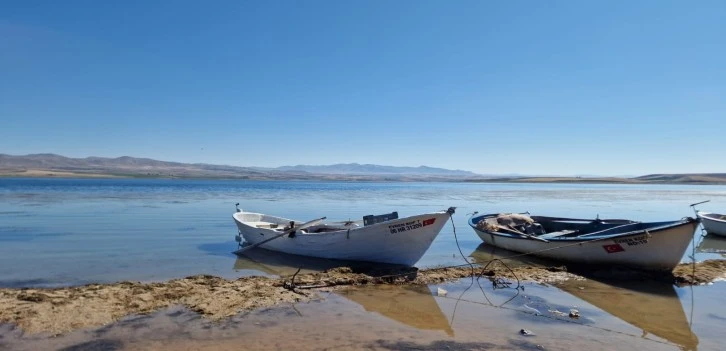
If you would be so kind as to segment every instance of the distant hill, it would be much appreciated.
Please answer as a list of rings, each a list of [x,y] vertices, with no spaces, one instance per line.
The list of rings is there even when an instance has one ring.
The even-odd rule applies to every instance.
[[[636,177],[633,179],[655,183],[710,183],[708,184],[717,183],[726,183],[726,173],[703,173],[699,174],[653,174]]]
[[[190,164],[174,162],[161,161],[145,158],[138,158],[126,156],[115,158],[96,157],[76,158],[71,158],[54,154],[35,154],[19,156],[0,154],[0,170],[4,173],[14,172],[22,176],[22,172],[35,174],[45,172],[67,172],[86,175],[136,176],[159,177],[249,177],[259,176],[265,172],[249,168],[201,164]]]
[[[402,167],[371,165],[347,164],[324,166],[290,166],[275,168],[243,167],[195,163],[195,164],[162,161],[145,158],[138,158],[126,156],[114,158],[97,157],[71,158],[54,154],[35,154],[19,156],[0,154],[0,175],[9,176],[30,176],[34,177],[57,176],[110,176],[135,177],[221,178],[261,179],[320,180],[381,180],[402,181],[425,180],[452,180],[452,178],[471,177],[477,175],[471,172],[422,166],[418,167]]]
[[[270,180],[330,180],[353,181],[443,181],[529,183],[618,183],[641,184],[726,184],[726,173],[680,174],[653,174],[636,177],[587,177],[529,176],[508,174],[492,175],[484,175],[462,170],[452,170],[425,166],[413,167],[402,167],[351,163],[347,164],[286,166],[274,168],[246,167],[197,163],[187,163],[171,162],[125,156],[114,158],[97,157],[73,158],[48,153],[19,156],[0,154],[0,176],[9,177],[140,177],[163,178],[204,178]]]
[[[145,158],[137,158],[126,156],[115,158],[92,157],[80,158],[71,158],[54,154],[33,154],[22,156],[17,156],[0,154],[0,167],[5,168],[15,167],[36,168],[59,168],[68,169],[81,168],[85,169],[90,168],[119,167],[176,167],[184,165],[180,163],[159,161]]]
[[[357,174],[362,175],[425,175],[448,176],[477,176],[477,174],[469,171],[457,170],[453,170],[423,166],[415,167],[404,167],[369,164],[348,163],[346,164],[320,165],[306,165],[286,166],[275,168],[276,170],[285,171],[289,171],[306,172],[316,174],[344,174],[353,175]]]

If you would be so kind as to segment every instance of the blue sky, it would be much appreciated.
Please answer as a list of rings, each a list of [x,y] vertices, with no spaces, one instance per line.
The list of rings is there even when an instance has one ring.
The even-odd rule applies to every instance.
[[[637,175],[649,173],[726,172],[726,1],[710,1],[236,1],[30,1],[0,2],[0,153],[19,154],[50,152],[74,157],[126,155],[176,161],[255,166],[357,162],[407,166],[428,165],[487,173]]]

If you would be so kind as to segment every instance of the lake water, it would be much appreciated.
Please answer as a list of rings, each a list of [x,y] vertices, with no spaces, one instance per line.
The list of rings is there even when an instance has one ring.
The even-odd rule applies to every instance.
[[[245,210],[272,214],[303,221],[324,216],[330,219],[360,219],[365,215],[397,211],[403,216],[457,207],[454,221],[462,251],[470,254],[482,242],[467,225],[467,214],[476,211],[485,212],[526,211],[557,216],[592,218],[629,218],[639,220],[670,220],[694,215],[688,204],[710,199],[711,203],[701,205],[705,209],[726,209],[726,186],[527,184],[296,182],[136,179],[0,179],[0,286],[50,286],[125,280],[164,280],[202,273],[230,277],[253,273],[233,270],[236,228],[231,217],[237,203]],[[451,225],[447,225],[417,266],[423,267],[441,264],[461,264]]]
[[[673,220],[694,215],[688,204],[711,199],[700,209],[726,213],[726,186],[460,183],[290,182],[135,179],[4,179],[0,179],[0,287],[60,286],[124,280],[155,281],[205,273],[230,278],[265,272],[239,266],[234,254],[236,228],[231,217],[237,203],[245,210],[272,214],[303,221],[324,216],[333,220],[360,219],[365,215],[398,211],[400,217],[457,206],[454,222],[458,242],[465,255],[473,254],[482,243],[466,223],[469,212],[522,212],[558,216],[592,218],[625,218],[637,220]],[[392,318],[369,316],[346,324],[336,319],[342,311],[361,314],[360,307],[373,314],[363,301],[341,295],[328,298],[330,308],[306,304],[306,315],[334,330],[344,324],[360,332],[360,323],[375,322],[381,325],[351,339],[372,344],[371,349],[420,349],[408,339],[436,342],[454,332],[461,343],[448,345],[455,348],[468,343],[477,346],[478,327],[490,328],[493,333],[503,332],[499,323],[508,321],[541,330],[537,317],[519,315],[535,305],[525,303],[534,300],[565,308],[577,306],[591,319],[547,326],[554,334],[521,341],[515,332],[511,346],[507,338],[491,338],[491,342],[506,349],[527,349],[534,340],[552,344],[551,349],[567,348],[567,344],[559,344],[557,335],[571,341],[572,347],[599,349],[610,340],[616,345],[631,345],[646,349],[717,349],[726,323],[726,297],[724,283],[692,288],[658,287],[656,292],[636,293],[621,287],[616,294],[601,286],[551,287],[533,285],[512,300],[512,311],[481,308],[483,289],[468,289],[466,281],[446,285],[449,297],[436,297],[424,292],[440,309],[449,326],[437,331],[443,335],[420,334],[423,327],[409,325],[403,334],[382,340],[376,337]],[[417,266],[464,264],[458,250],[451,225],[447,225]],[[228,329],[240,328],[239,333],[252,333],[255,327],[225,327],[214,333],[196,322],[186,324],[186,334],[203,349],[206,342],[229,338],[230,348],[242,341],[223,333]],[[121,324],[114,332],[153,350],[155,345]],[[675,320],[655,329],[653,321],[642,321],[650,310],[655,316],[676,315]],[[697,255],[698,259],[723,257],[718,241]],[[629,306],[643,305],[655,295],[664,302],[647,306],[636,317],[628,316]],[[279,321],[266,332],[279,338],[291,324]],[[640,331],[653,337],[654,343],[638,341],[634,345],[626,335],[637,335]],[[146,322],[153,331],[155,323],[170,323],[162,312]],[[494,315],[497,320],[478,320],[476,328],[462,321],[477,321],[476,313]],[[452,296],[464,296],[463,311],[455,312]],[[576,295],[578,290],[603,292],[598,298]],[[502,302],[508,298],[504,292],[487,291]],[[583,344],[567,333],[579,333],[586,337]],[[262,348],[265,342],[275,343],[275,337],[257,339]],[[340,330],[336,337],[345,345],[346,333]],[[599,337],[602,328],[618,332]],[[263,325],[269,317],[252,315]],[[603,306],[602,296],[609,296],[613,299]],[[83,340],[80,333],[68,340]],[[391,299],[385,295],[370,301]],[[400,344],[385,344],[393,339]],[[177,312],[176,318],[187,318]],[[703,239],[696,235],[698,245]]]

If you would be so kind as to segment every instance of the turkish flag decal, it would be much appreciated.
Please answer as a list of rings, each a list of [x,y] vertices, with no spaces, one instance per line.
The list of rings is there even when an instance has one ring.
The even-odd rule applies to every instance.
[[[608,253],[615,253],[625,251],[625,250],[621,245],[616,243],[616,244],[607,245],[603,245],[603,247],[606,251]]]
[[[429,218],[431,219],[427,219],[423,221],[423,226],[425,226],[433,224],[435,222],[436,218]]]

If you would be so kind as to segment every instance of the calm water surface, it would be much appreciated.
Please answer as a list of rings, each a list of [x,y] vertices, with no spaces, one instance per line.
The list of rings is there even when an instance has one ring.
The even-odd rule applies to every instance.
[[[121,179],[0,179],[0,287],[57,286],[125,280],[163,280],[198,274],[210,274],[232,278],[243,275],[276,273],[239,260],[234,256],[236,228],[231,217],[237,201],[244,210],[274,214],[302,221],[325,216],[331,219],[360,219],[365,215],[398,211],[401,216],[458,207],[453,221],[463,254],[476,256],[481,242],[466,223],[468,213],[529,211],[537,214],[592,218],[596,216],[644,220],[671,220],[694,215],[688,204],[711,199],[701,209],[726,213],[726,186],[545,184],[377,183],[359,182],[289,182]],[[185,311],[166,311],[94,331],[81,331],[54,341],[56,346],[110,340],[132,348],[220,349],[233,349],[254,333],[258,347],[317,349],[296,344],[301,335],[313,335],[324,348],[352,348],[355,343],[374,349],[537,349],[537,344],[552,349],[719,349],[721,335],[726,326],[726,282],[689,289],[651,283],[639,288],[590,281],[557,287],[529,284],[523,292],[493,289],[466,281],[444,285],[448,296],[436,296],[436,286],[423,290],[363,290],[327,296],[325,303],[315,302],[296,307],[302,314],[283,306],[268,313],[257,312],[213,326]],[[457,249],[452,226],[447,225],[418,265],[422,267],[464,263]],[[723,241],[697,236],[698,259],[721,258],[725,247]],[[22,338],[23,343],[9,343],[19,348],[44,348],[44,339],[29,341],[8,328],[4,341]],[[577,307],[584,318],[574,321],[551,311],[566,311]],[[538,335],[527,338],[516,333],[522,328],[530,328]],[[301,322],[313,318],[326,332]],[[291,343],[279,343],[284,334]],[[256,331],[265,328],[264,338]],[[133,328],[135,322],[147,328]]]
[[[47,286],[125,280],[163,280],[202,273],[231,277],[252,273],[233,270],[236,228],[231,216],[238,201],[244,210],[274,214],[303,221],[324,216],[330,219],[360,219],[365,215],[398,211],[401,216],[458,207],[454,220],[460,244],[465,254],[471,253],[481,242],[466,224],[467,214],[475,211],[486,212],[523,211],[561,216],[591,217],[622,217],[640,220],[669,220],[693,215],[689,204],[709,199],[713,202],[703,205],[705,209],[726,209],[726,186],[663,186],[540,184],[503,184],[292,182],[110,179],[0,179],[0,286]],[[418,265],[422,267],[441,264],[460,264],[452,227],[447,225]]]

